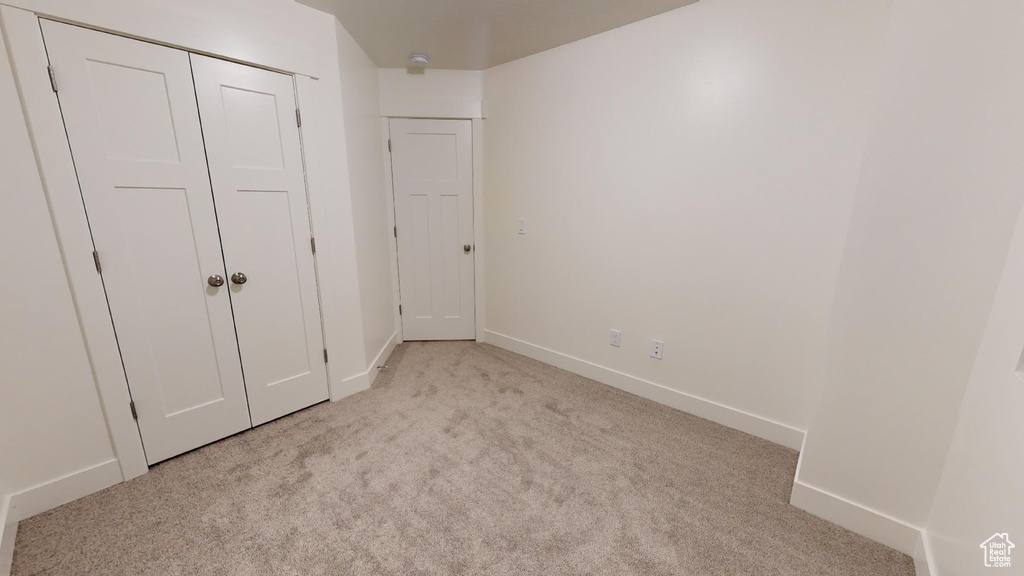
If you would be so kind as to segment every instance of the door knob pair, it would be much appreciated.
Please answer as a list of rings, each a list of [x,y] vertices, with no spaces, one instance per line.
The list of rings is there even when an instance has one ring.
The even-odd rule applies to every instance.
[[[225,281],[223,277],[219,275],[213,275],[208,278],[208,285],[215,287],[219,287],[224,285]],[[240,272],[232,273],[231,279],[232,283],[240,285],[247,283],[247,278],[245,274]]]

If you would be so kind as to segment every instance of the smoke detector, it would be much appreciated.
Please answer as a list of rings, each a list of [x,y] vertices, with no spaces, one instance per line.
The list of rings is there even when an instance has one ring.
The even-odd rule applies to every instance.
[[[412,65],[422,67],[426,66],[429,62],[429,58],[426,54],[416,53],[410,56],[410,61]]]

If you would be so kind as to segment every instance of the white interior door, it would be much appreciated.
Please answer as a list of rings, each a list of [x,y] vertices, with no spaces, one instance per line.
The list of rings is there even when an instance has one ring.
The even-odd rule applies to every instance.
[[[395,205],[398,242],[403,338],[409,340],[473,339],[475,335],[474,250],[472,179],[472,133],[470,120],[449,120],[392,119],[390,124]]]
[[[102,266],[102,276],[148,460],[153,463],[251,427],[227,287],[210,287],[208,277],[225,274],[189,61],[185,52],[45,20],[42,24],[48,54],[57,80],[62,111],[95,244]]]
[[[297,124],[293,81],[290,76],[192,54],[193,72],[227,269],[231,277],[231,293],[252,422],[257,425],[329,398],[304,175]],[[244,274],[246,280],[240,285],[237,274]]]

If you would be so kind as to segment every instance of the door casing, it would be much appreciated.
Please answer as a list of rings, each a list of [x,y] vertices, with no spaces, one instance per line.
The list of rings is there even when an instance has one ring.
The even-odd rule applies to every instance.
[[[390,121],[395,118],[424,119],[463,119],[471,122],[473,218],[474,247],[472,254],[474,261],[475,341],[482,343],[486,341],[485,272],[484,266],[486,247],[484,219],[483,151],[484,147],[484,118],[479,115],[455,116],[440,113],[426,117],[413,115],[389,116],[382,116],[380,120],[381,144],[381,152],[384,159],[384,177],[389,231],[395,231],[397,226],[395,204]],[[392,273],[393,313],[398,343],[404,342],[404,337],[400,307],[401,299],[398,245],[396,233],[390,233],[389,238],[390,257]]]
[[[401,119],[390,119],[393,194],[399,261],[400,306],[403,334],[406,339],[423,340],[473,339],[475,335],[475,267],[472,255],[475,238],[472,209],[472,129],[470,121],[449,119]]]
[[[210,287],[206,276],[225,275],[218,223],[188,52],[46,20],[41,22],[51,64],[63,72],[58,96],[98,262],[105,264],[100,272],[148,460],[152,464],[251,427],[228,286]]]

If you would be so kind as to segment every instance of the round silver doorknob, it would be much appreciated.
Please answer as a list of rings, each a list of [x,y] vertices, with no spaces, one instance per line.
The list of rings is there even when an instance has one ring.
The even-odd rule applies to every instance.
[[[208,285],[215,287],[219,287],[223,285],[225,281],[223,277],[219,275],[211,275],[208,279]]]
[[[232,274],[231,279],[232,282],[239,285],[247,283],[247,278],[245,274],[240,272],[235,272],[237,273]]]
[[[471,250],[471,246],[470,244],[466,244],[463,248],[465,253],[469,253]]]

